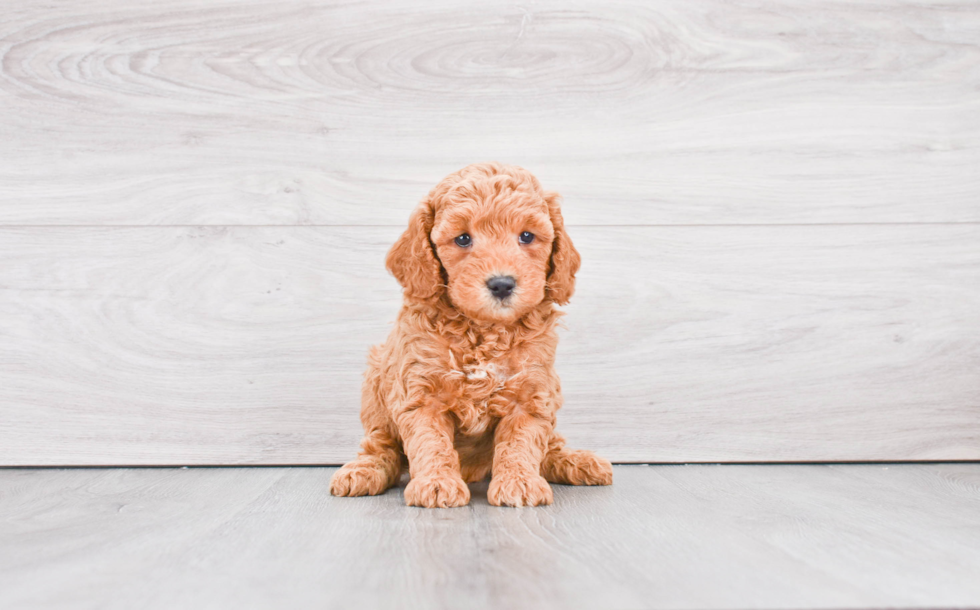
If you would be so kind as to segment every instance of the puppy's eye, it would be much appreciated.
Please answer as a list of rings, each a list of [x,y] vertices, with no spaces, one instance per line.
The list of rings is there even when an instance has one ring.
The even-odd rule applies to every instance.
[[[519,242],[522,244],[528,244],[532,243],[535,238],[535,235],[527,231],[523,231],[519,236]]]
[[[465,233],[455,238],[454,242],[460,247],[464,248],[469,247],[472,243],[472,238],[467,234]]]

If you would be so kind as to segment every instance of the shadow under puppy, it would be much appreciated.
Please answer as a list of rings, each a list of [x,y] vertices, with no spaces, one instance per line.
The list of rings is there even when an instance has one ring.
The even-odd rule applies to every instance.
[[[555,430],[556,414],[562,403],[559,379],[553,366],[558,338],[554,329],[561,314],[554,306],[568,303],[581,259],[564,229],[557,193],[544,191],[535,177],[520,167],[483,163],[468,166],[441,181],[412,213],[408,227],[387,255],[387,267],[404,288],[404,303],[392,332],[384,344],[371,349],[362,395],[361,419],[366,433],[358,456],[333,475],[331,493],[338,496],[377,495],[395,484],[407,462],[411,477],[403,495],[408,506],[451,507],[466,505],[471,497],[466,484],[492,475],[487,498],[492,505],[527,506],[549,504],[554,500],[548,481],[576,485],[608,485],[612,483],[611,463],[586,450],[570,451]]]

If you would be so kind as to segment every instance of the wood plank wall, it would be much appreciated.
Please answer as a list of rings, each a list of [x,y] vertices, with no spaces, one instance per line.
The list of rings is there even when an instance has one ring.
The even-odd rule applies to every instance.
[[[558,355],[567,398],[558,425],[575,445],[594,448],[615,461],[762,461],[980,459],[980,3],[961,1],[650,2],[548,1],[470,4],[447,2],[214,2],[6,2],[0,21],[0,465],[306,464],[343,462],[357,449],[359,382],[367,347],[385,337],[401,296],[382,259],[416,203],[443,175],[471,162],[490,159],[523,165],[565,196],[565,218],[585,260]]]

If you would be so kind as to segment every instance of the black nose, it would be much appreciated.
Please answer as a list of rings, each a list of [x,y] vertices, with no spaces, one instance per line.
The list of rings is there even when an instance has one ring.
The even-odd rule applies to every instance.
[[[495,276],[486,281],[486,285],[495,298],[502,300],[511,295],[516,285],[515,279],[510,276]]]

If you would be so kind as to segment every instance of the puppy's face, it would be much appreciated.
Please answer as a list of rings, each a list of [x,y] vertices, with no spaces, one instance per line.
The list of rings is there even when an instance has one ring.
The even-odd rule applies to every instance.
[[[540,194],[533,191],[496,185],[476,185],[477,188],[458,193],[438,209],[430,237],[446,275],[448,295],[453,305],[470,318],[482,321],[509,323],[519,318],[544,300],[550,259],[555,235],[547,203]]]
[[[564,306],[572,295],[580,258],[564,228],[557,193],[543,191],[535,177],[522,168],[494,163],[472,164],[447,177],[435,187],[413,212],[408,227],[389,252],[385,263],[405,289],[405,298],[416,302],[435,301],[445,295],[458,310],[473,319],[488,322],[513,322],[545,300]]]

